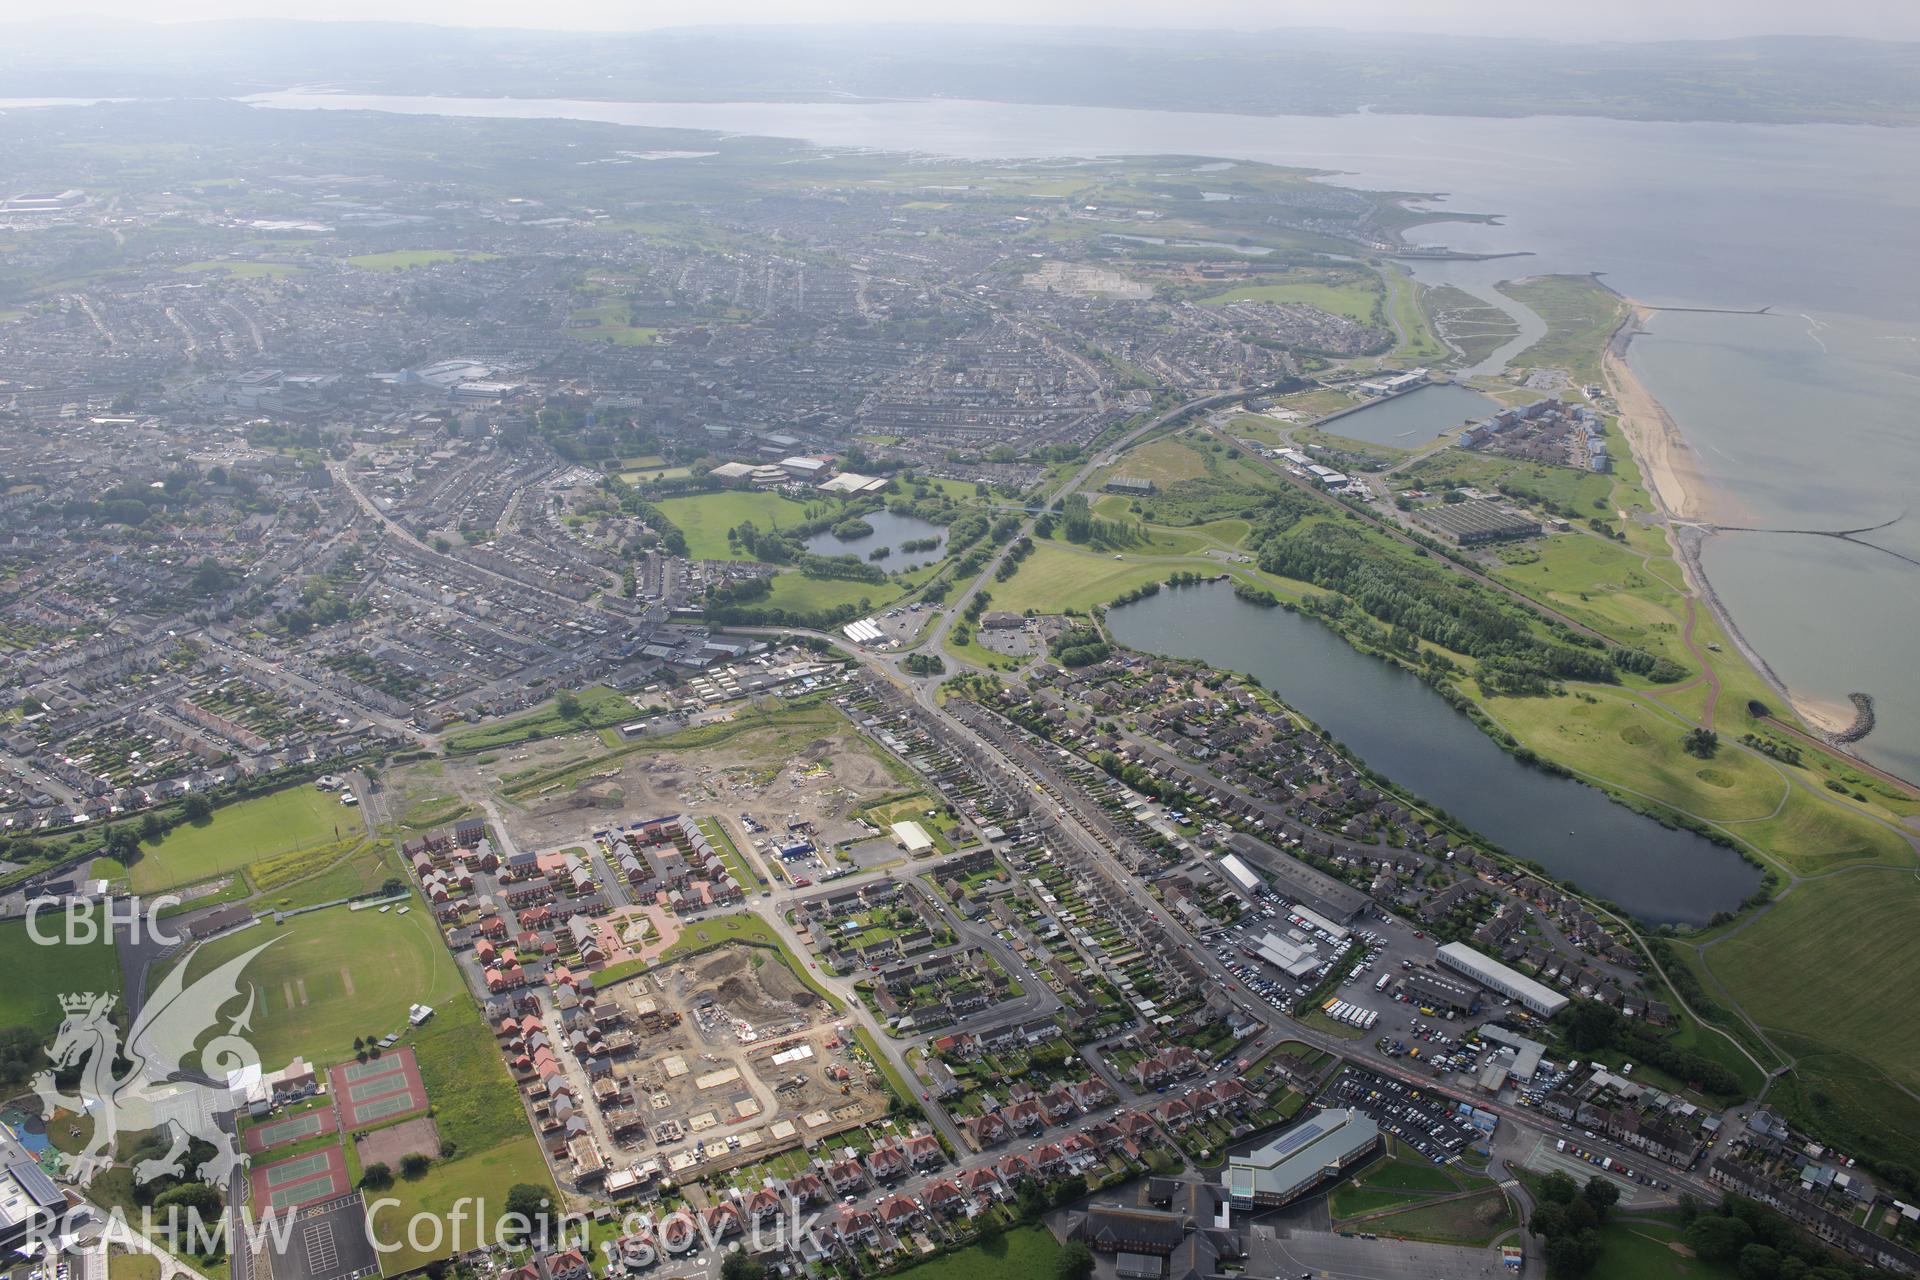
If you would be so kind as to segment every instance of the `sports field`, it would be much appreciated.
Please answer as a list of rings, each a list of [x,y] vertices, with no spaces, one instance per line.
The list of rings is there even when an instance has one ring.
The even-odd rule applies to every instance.
[[[430,914],[418,909],[403,915],[337,907],[293,917],[277,928],[269,922],[214,940],[194,955],[190,976],[195,976],[273,937],[276,941],[250,965],[247,975],[258,993],[251,1038],[265,1063],[274,1068],[298,1054],[317,1064],[351,1059],[355,1037],[375,1037],[406,1029],[408,1007],[413,1001],[437,1006],[468,998],[453,962],[442,944]]]
[[[744,554],[728,545],[727,530],[750,520],[759,530],[793,526],[805,519],[807,505],[775,493],[755,491],[725,491],[664,499],[655,504],[661,513],[684,533],[691,557],[702,559],[746,559]]]
[[[122,975],[111,940],[82,945],[41,945],[29,935],[25,919],[0,923],[0,969],[7,977],[0,985],[0,1027],[25,1026],[50,1035],[64,1018],[56,996],[64,993],[121,991]],[[43,936],[67,937],[66,925],[56,912],[38,916],[38,930]],[[85,927],[79,919],[75,927]]]
[[[130,868],[131,886],[136,893],[155,893],[240,869],[252,862],[357,834],[365,828],[358,810],[342,805],[337,795],[300,783],[283,790],[221,807],[203,824],[181,823],[151,847]]]

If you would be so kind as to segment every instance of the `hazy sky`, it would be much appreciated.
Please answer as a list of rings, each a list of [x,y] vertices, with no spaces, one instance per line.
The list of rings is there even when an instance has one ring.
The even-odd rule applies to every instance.
[[[69,19],[93,14],[104,18],[165,21],[244,17],[418,21],[459,25],[625,30],[677,25],[811,21],[890,20],[1251,28],[1314,25],[1349,29],[1618,40],[1727,37],[1760,34],[1825,34],[1920,40],[1920,3],[1910,0],[1607,0],[1598,4],[1582,0],[697,0],[549,0],[533,6],[522,0],[77,0],[0,0],[0,19]]]

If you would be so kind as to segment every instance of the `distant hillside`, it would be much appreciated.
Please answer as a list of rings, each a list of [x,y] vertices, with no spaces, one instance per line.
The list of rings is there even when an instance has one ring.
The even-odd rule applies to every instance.
[[[1564,114],[1671,120],[1920,123],[1920,44],[1793,37],[1633,44],[1365,34],[1309,29],[1253,33],[901,25],[704,28],[621,34],[446,28],[419,25],[258,21],[99,28],[74,24],[12,26],[0,55],[0,80],[9,96],[226,95],[305,85],[363,92],[646,100],[821,100],[839,97],[955,97],[1004,101],[1263,113],[1333,114],[1356,110],[1463,115]]]

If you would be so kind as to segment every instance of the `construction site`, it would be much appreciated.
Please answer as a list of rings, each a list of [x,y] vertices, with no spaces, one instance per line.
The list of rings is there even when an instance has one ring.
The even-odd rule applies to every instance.
[[[851,1033],[843,1030],[832,1009],[771,950],[737,944],[693,957],[614,986],[610,993],[635,1027],[638,1046],[620,1080],[651,1142],[630,1138],[630,1151],[647,1147],[665,1175],[682,1182],[760,1160],[794,1147],[807,1147],[885,1116],[890,1102],[884,1083],[850,1052]]]
[[[685,734],[609,748],[594,734],[577,734],[530,744],[515,751],[435,762],[435,770],[404,777],[409,802],[425,809],[462,803],[495,811],[513,842],[521,848],[552,847],[572,840],[582,828],[616,825],[625,817],[690,812],[748,813],[766,826],[783,826],[797,815],[824,826],[841,823],[867,800],[899,789],[907,775],[902,765],[884,758],[834,707],[816,706],[767,710],[741,707],[733,719],[718,718]]]

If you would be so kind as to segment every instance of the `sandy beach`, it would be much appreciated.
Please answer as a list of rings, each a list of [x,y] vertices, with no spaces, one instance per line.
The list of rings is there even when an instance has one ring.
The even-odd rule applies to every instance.
[[[1856,710],[1851,702],[1844,700],[1819,699],[1795,694],[1789,689],[1787,695],[1797,713],[1812,729],[1825,734],[1841,734],[1852,728],[1856,719]]]
[[[1619,425],[1655,499],[1673,521],[1671,541],[1690,586],[1719,621],[1736,648],[1813,732],[1830,736],[1848,731],[1855,723],[1856,709],[1849,701],[1796,694],[1747,641],[1704,573],[1699,550],[1710,529],[1689,526],[1690,521],[1705,524],[1728,519],[1730,504],[1715,493],[1673,418],[1637,377],[1625,358],[1628,345],[1650,313],[1629,299],[1630,315],[1611,338],[1603,357],[1603,377],[1619,411]]]
[[[1626,346],[1648,313],[1630,301],[1631,316],[1615,334],[1603,357],[1604,379],[1620,411],[1619,421],[1653,494],[1671,517],[1681,520],[1705,519],[1711,504],[1710,494],[1695,455],[1668,412],[1642,384],[1625,359]]]

